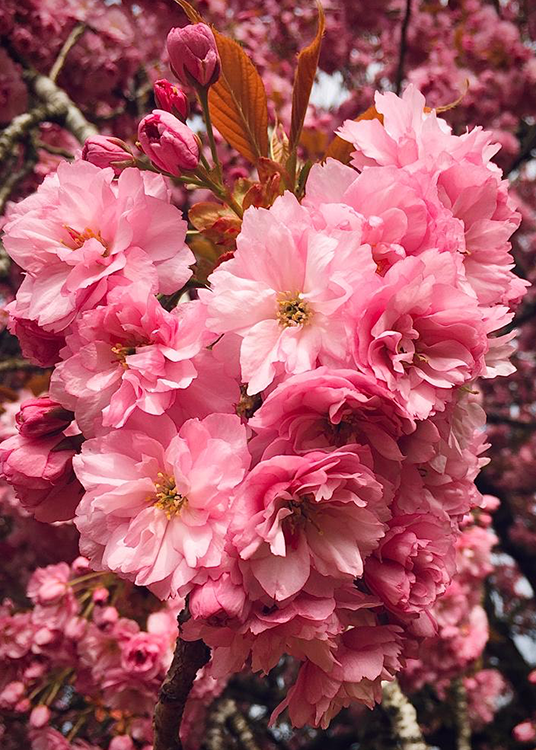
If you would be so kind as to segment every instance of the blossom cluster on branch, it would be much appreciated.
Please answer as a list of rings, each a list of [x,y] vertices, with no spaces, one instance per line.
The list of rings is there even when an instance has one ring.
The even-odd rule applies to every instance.
[[[418,33],[435,40],[428,11],[419,11],[408,37],[389,39],[385,27],[366,70],[400,41],[397,91],[406,65],[410,82],[402,94],[377,92],[368,109],[333,132],[338,119],[307,108],[317,67],[334,72],[343,50],[320,41],[332,38],[340,18],[320,9],[315,38],[297,57],[294,89],[280,105],[273,54],[252,49],[267,86],[240,45],[208,25],[190,4],[178,0],[192,24],[176,28],[165,13],[154,23],[167,34],[167,50],[146,78],[143,96],[126,91],[146,50],[123,38],[132,55],[121,58],[121,35],[138,28],[146,6],[70,5],[60,23],[69,39],[45,55],[25,40],[22,27],[47,21],[8,4],[1,20],[13,32],[5,63],[15,85],[9,101],[26,107],[21,75],[31,82],[40,70],[49,86],[64,86],[81,118],[91,110],[76,70],[116,56],[117,85],[95,93],[106,135],[92,135],[77,154],[53,153],[37,191],[8,207],[3,225],[4,248],[23,278],[6,312],[27,364],[48,370],[44,394],[22,402],[15,432],[0,443],[0,472],[14,490],[22,513],[59,528],[76,526],[83,559],[38,567],[27,584],[32,610],[4,602],[2,632],[10,643],[21,623],[20,652],[7,647],[0,697],[4,711],[30,714],[32,748],[99,747],[107,742],[93,726],[106,714],[114,750],[162,745],[157,721],[153,738],[148,716],[172,657],[176,611],[187,605],[179,643],[204,641],[212,654],[187,703],[180,738],[192,750],[202,742],[195,724],[235,673],[273,674],[283,666],[285,690],[271,706],[271,725],[327,727],[342,708],[373,707],[399,672],[408,691],[434,683],[436,699],[447,700],[453,679],[458,721],[477,728],[489,722],[507,686],[499,672],[478,667],[489,634],[482,582],[490,572],[492,488],[474,485],[488,447],[482,398],[497,376],[515,377],[513,315],[529,283],[514,273],[511,240],[528,208],[511,192],[498,164],[517,168],[511,121],[490,111],[492,130],[452,128],[432,106],[456,97],[436,76],[428,85],[416,50]],[[494,9],[453,11],[457,76],[466,72],[474,92],[446,112],[454,126],[470,122],[475,89],[490,84],[480,63],[490,49],[507,54],[492,29]],[[170,604],[146,616],[122,619],[114,600],[132,584]],[[531,55],[506,17],[499,27],[528,84]],[[78,720],[72,697],[56,698],[67,682],[87,702]],[[353,86],[365,57],[345,70],[344,87]],[[439,43],[428,58],[447,68],[448,50]],[[512,536],[526,544],[529,532],[512,519]],[[248,20],[264,39],[266,20],[254,15]],[[128,97],[134,105],[116,116],[112,107]],[[205,130],[196,132],[190,114],[202,114]],[[376,11],[363,24],[383,25]],[[156,59],[162,45],[146,42]],[[203,15],[222,12],[207,2]],[[479,35],[474,15],[487,23]]]

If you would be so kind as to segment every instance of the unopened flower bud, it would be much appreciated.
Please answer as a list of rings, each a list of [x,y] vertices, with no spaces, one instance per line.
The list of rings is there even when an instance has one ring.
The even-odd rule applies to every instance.
[[[132,167],[136,165],[136,160],[126,144],[120,138],[97,135],[88,138],[85,142],[82,152],[82,159],[91,163],[100,168],[113,167],[115,174],[119,174],[124,169],[128,167]]]
[[[221,66],[219,54],[213,32],[206,24],[199,23],[180,28],[172,28],[167,37],[167,49],[172,70],[176,76],[183,85],[197,85],[205,88],[216,82],[220,76]]]
[[[140,122],[138,130],[138,136],[140,147],[154,165],[163,171],[176,176],[180,175],[182,171],[195,169],[199,161],[199,142],[192,130],[170,113],[163,110],[155,110]]]
[[[16,416],[16,419],[20,434],[28,438],[39,438],[56,434],[61,432],[68,427],[74,418],[74,414],[66,410],[59,404],[46,396],[25,400]]]
[[[31,726],[35,728],[41,728],[48,724],[50,719],[51,713],[49,708],[45,705],[39,705],[35,706],[31,712],[29,721]]]
[[[166,79],[162,79],[155,82],[154,87],[154,94],[157,105],[160,109],[171,113],[183,121],[187,118],[189,110],[189,104],[186,94],[176,85]]]

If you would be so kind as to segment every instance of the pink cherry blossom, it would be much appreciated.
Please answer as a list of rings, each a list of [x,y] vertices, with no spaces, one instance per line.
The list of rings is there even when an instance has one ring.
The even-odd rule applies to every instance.
[[[249,474],[237,495],[234,507],[233,528],[233,543],[239,551],[243,568],[257,580],[267,594],[278,601],[297,593],[305,584],[312,569],[325,576],[332,576],[342,581],[361,576],[363,572],[363,561],[374,549],[385,532],[384,521],[390,516],[383,490],[370,468],[370,451],[355,448],[327,453],[313,451],[304,456],[278,456],[259,463]]]
[[[70,164],[63,161],[55,174],[49,176],[34,194],[12,208],[5,226],[4,244],[9,254],[27,273],[17,297],[16,316],[30,320],[52,333],[63,331],[80,312],[94,307],[105,300],[109,291],[115,287],[131,284],[135,278],[143,278],[149,290],[170,293],[181,287],[191,274],[188,266],[195,262],[192,253],[184,244],[186,226],[177,209],[169,204],[169,196],[162,177],[127,168],[115,182],[113,169],[101,169],[82,160]]]
[[[174,403],[178,391],[186,389],[198,374],[191,359],[201,351],[204,323],[199,302],[184,303],[170,313],[163,308],[153,295],[134,293],[124,293],[110,305],[86,312],[81,316],[61,353],[63,360],[55,369],[51,382],[51,394],[65,406],[73,410],[85,435],[91,438],[99,427],[122,427],[136,409],[149,414],[161,415]]]
[[[340,359],[345,356],[347,348],[345,331],[341,311],[364,275],[375,274],[376,267],[367,248],[361,252],[357,238],[349,238],[340,232],[331,234],[313,231],[310,215],[287,191],[269,210],[251,208],[246,212],[234,257],[220,265],[210,276],[211,291],[199,293],[208,310],[207,327],[216,333],[236,332],[242,339],[240,357],[243,382],[248,382],[248,394],[255,394],[268,386],[279,373],[299,373],[312,369],[323,356]]]
[[[392,391],[398,393],[410,412],[421,420],[435,411],[443,409],[453,387],[461,385],[483,373],[485,368],[484,355],[487,350],[486,330],[476,299],[465,291],[460,276],[460,262],[452,255],[431,250],[418,257],[407,258],[395,264],[386,274],[377,290],[368,297],[359,301],[353,314],[355,321],[355,358],[360,370],[372,373]]]
[[[75,521],[81,534],[81,551],[90,558],[94,567],[115,571],[141,585],[146,585],[162,598],[188,591],[194,581],[222,563],[224,538],[229,520],[228,510],[232,491],[241,480],[249,463],[245,430],[237,416],[215,414],[201,420],[188,420],[178,433],[170,421],[156,419],[153,424],[146,420],[144,433],[124,428],[86,442],[82,454],[75,460],[75,470],[86,491],[78,510]]]

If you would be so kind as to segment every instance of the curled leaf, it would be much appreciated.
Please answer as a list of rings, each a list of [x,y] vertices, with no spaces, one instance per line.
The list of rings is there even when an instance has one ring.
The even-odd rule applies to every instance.
[[[221,77],[209,90],[209,108],[212,121],[226,141],[246,159],[255,164],[260,156],[268,156],[268,115],[266,94],[261,77],[250,59],[239,44],[216,31],[214,33],[221,60]]]
[[[317,32],[312,42],[299,53],[293,88],[291,124],[289,140],[291,150],[297,147],[303,126],[313,84],[315,79],[319,58],[322,39],[325,28],[325,15],[321,5],[318,1],[318,23]]]

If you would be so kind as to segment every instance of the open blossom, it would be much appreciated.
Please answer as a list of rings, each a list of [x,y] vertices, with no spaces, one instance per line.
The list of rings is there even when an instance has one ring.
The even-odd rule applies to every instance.
[[[354,312],[355,358],[359,368],[372,373],[392,391],[397,392],[411,413],[420,419],[424,419],[434,411],[443,409],[453,387],[462,385],[485,371],[484,355],[487,350],[486,330],[476,299],[465,291],[459,277],[459,264],[454,256],[431,250],[418,257],[407,258],[394,265],[381,280],[376,291],[368,297],[359,301]]]
[[[113,169],[101,169],[87,162],[78,161],[71,164],[62,161],[56,173],[47,177],[36,193],[13,207],[6,222],[4,241],[7,253],[27,273],[11,311],[14,316],[32,321],[49,332],[60,332],[70,325],[77,314],[104,302],[111,288],[130,284],[137,278],[142,278],[151,292],[171,293],[181,287],[191,274],[189,267],[195,259],[184,243],[186,225],[177,209],[170,204],[163,177],[127,168],[115,182]]]
[[[304,456],[277,456],[260,463],[251,471],[237,494],[233,516],[233,541],[244,563],[241,567],[255,578],[269,596],[281,600],[297,593],[308,580],[311,570],[343,581],[362,576],[364,559],[372,552],[385,532],[384,521],[390,516],[383,488],[370,469],[370,453],[365,449],[342,449],[331,453],[311,452]]]
[[[341,635],[336,653],[337,663],[329,673],[308,660],[303,663],[295,683],[290,689],[285,699],[275,710],[271,718],[272,723],[286,707],[293,725],[299,727],[307,724],[326,728],[334,716],[343,708],[353,703],[362,703],[370,708],[381,699],[381,680],[391,680],[402,665],[401,654],[402,650],[401,627],[390,625],[380,625],[372,613],[360,612],[354,626]]]
[[[455,569],[455,559],[454,534],[447,516],[441,518],[428,514],[416,514],[407,516],[397,516],[389,521],[389,528],[374,554],[367,561],[365,572],[365,579],[371,590],[381,598],[389,609],[402,614],[417,614],[432,606],[438,596],[444,592],[449,584]]]
[[[346,355],[347,345],[342,310],[363,277],[375,274],[376,266],[367,247],[360,253],[359,242],[340,233],[331,234],[314,231],[309,214],[288,191],[269,210],[252,208],[246,211],[241,232],[237,239],[238,248],[233,258],[221,264],[210,276],[211,290],[199,294],[208,310],[207,327],[216,333],[236,332],[242,339],[240,357],[243,382],[248,382],[248,394],[254,394],[266,388],[278,374],[304,372],[314,368],[319,358],[327,357],[340,360]]]
[[[258,434],[251,442],[252,451],[264,450],[263,457],[268,458],[274,455],[286,453],[303,454],[310,450],[338,448],[350,443],[370,445],[373,454],[389,460],[400,461],[404,458],[397,444],[397,439],[414,431],[415,425],[408,412],[385,387],[373,377],[352,370],[330,368],[323,366],[309,372],[289,377],[270,393],[247,424]]]
[[[111,304],[84,313],[77,322],[61,353],[63,360],[54,371],[51,382],[51,394],[65,406],[74,411],[79,425],[86,437],[91,437],[99,427],[122,427],[135,409],[155,415],[163,414],[173,403],[179,390],[186,390],[198,373],[191,359],[201,351],[204,323],[199,302],[184,303],[170,313],[164,309],[153,295],[138,294],[134,286],[131,292],[125,292]]]
[[[86,490],[75,520],[81,535],[81,549],[90,559],[95,567],[116,572],[140,585],[147,586],[162,598],[188,591],[194,581],[222,563],[224,539],[229,519],[228,510],[232,491],[241,480],[249,464],[245,430],[237,416],[214,414],[201,421],[195,419],[187,421],[178,433],[171,422],[165,418],[144,421],[144,432],[124,428],[86,442],[81,455],[75,461],[76,472]]]

